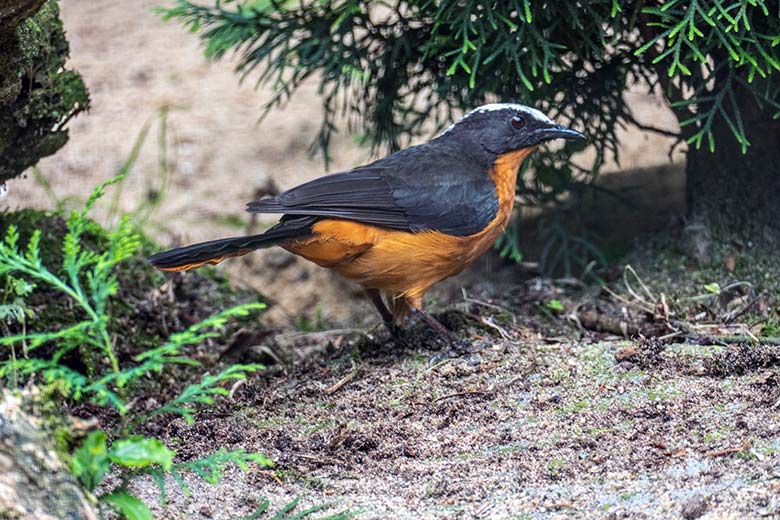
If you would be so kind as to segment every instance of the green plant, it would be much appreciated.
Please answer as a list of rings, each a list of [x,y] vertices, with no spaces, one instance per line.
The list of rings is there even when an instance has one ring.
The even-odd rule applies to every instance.
[[[709,293],[711,294],[718,295],[721,293],[721,288],[719,284],[716,282],[715,282],[704,285],[704,289]]]
[[[55,395],[118,409],[122,417],[114,431],[92,431],[68,458],[72,471],[87,491],[97,493],[95,500],[131,520],[152,519],[150,507],[128,490],[129,481],[140,475],[149,475],[158,487],[162,504],[166,501],[165,477],[170,476],[185,493],[190,493],[184,475],[189,472],[214,485],[221,480],[225,466],[235,464],[244,470],[252,463],[271,468],[273,464],[264,454],[222,449],[201,458],[175,463],[175,452],[156,439],[133,434],[140,426],[163,414],[179,415],[192,425],[197,406],[214,404],[216,398],[230,394],[224,385],[265,367],[257,364],[233,364],[213,374],[206,374],[157,407],[138,414],[127,404],[137,382],[172,365],[199,365],[186,354],[186,347],[220,336],[228,320],[264,310],[264,303],[250,303],[231,307],[171,335],[158,346],[131,357],[116,348],[117,338],[124,338],[113,315],[116,296],[121,293],[119,272],[122,264],[139,253],[143,240],[137,229],[147,221],[160,199],[150,199],[129,216],[122,216],[115,230],[106,231],[86,217],[110,185],[117,189],[109,210],[109,220],[117,219],[119,193],[155,120],[159,122],[160,188],[146,187],[162,198],[167,187],[167,108],[145,124],[118,176],[96,188],[80,209],[71,213],[62,235],[49,233],[40,226],[30,226],[27,217],[17,219],[23,229],[10,224],[0,242],[0,347],[10,347],[10,357],[0,357],[0,376],[11,380],[14,387],[29,378],[42,377]],[[43,291],[50,300],[45,307],[62,305],[74,311],[63,314],[48,330],[28,330],[27,319],[36,317],[25,299]],[[274,514],[274,520],[306,519],[330,506],[319,506],[296,512],[297,499]],[[61,263],[41,248],[46,240],[62,241]],[[41,174],[37,174],[58,212],[64,211],[65,203],[56,198]],[[107,488],[103,478],[111,472],[121,476],[120,484]],[[349,519],[355,515],[347,511],[326,517],[331,520]],[[21,244],[21,235],[34,227],[26,244]],[[267,500],[255,514],[269,513]],[[66,434],[61,447],[67,452],[69,440]],[[314,326],[321,327],[322,317],[319,311]]]
[[[95,497],[97,501],[114,509],[129,520],[149,520],[153,518],[148,505],[128,491],[128,482],[141,475],[150,475],[158,488],[161,506],[167,503],[166,478],[169,474],[185,495],[191,493],[183,474],[192,473],[212,485],[218,484],[222,480],[225,467],[233,463],[245,471],[252,463],[267,468],[275,466],[272,461],[260,453],[248,453],[243,450],[229,450],[221,449],[203,458],[182,462],[174,462],[175,452],[167,448],[159,440],[137,436],[116,440],[109,444],[105,432],[97,430],[90,433],[79,448],[74,451],[71,461],[71,470],[86,489],[91,492],[97,488],[113,465],[123,470],[120,484],[111,490],[100,493]],[[276,512],[269,520],[302,520],[330,508],[332,504],[323,504],[295,512],[301,499],[296,498]],[[258,508],[246,520],[264,518],[270,513],[270,502],[264,499]],[[349,510],[318,518],[317,520],[349,520],[358,514]]]
[[[319,305],[315,310],[315,314],[313,318],[305,315],[296,316],[295,323],[296,329],[301,332],[315,332],[325,330],[325,324],[322,309]]]
[[[266,305],[258,303],[240,305],[227,309],[200,322],[179,333],[174,334],[161,346],[138,355],[133,360],[138,363],[115,373],[109,373],[91,383],[83,389],[82,393],[93,393],[98,404],[108,404],[125,413],[126,407],[122,398],[110,389],[114,386],[120,388],[138,380],[151,372],[160,373],[167,366],[173,364],[200,365],[197,361],[182,355],[182,350],[186,346],[200,343],[206,339],[220,336],[219,328],[223,327],[232,317],[247,316],[251,312],[264,309]],[[215,376],[206,375],[201,382],[189,386],[180,395],[164,405],[158,410],[137,416],[132,419],[132,424],[139,424],[160,413],[176,413],[184,416],[189,423],[192,419],[191,410],[196,404],[212,404],[214,395],[227,395],[226,391],[216,385],[227,380],[244,378],[247,374],[265,368],[258,364],[230,365]]]
[[[597,245],[596,238],[586,230],[581,230],[579,234],[573,234],[560,222],[556,220],[544,229],[544,233],[549,237],[539,260],[540,268],[546,273],[560,272],[566,277],[578,276],[583,279],[595,277],[593,273],[594,266],[604,267],[609,264],[604,253]]]
[[[113,464],[125,470],[121,484],[111,491],[101,493],[96,497],[99,502],[107,504],[119,511],[122,515],[130,520],[149,520],[153,518],[148,506],[128,491],[127,486],[130,479],[142,474],[150,474],[160,489],[161,503],[165,503],[165,474],[171,474],[179,485],[186,491],[187,487],[181,472],[189,470],[213,485],[218,483],[222,476],[224,467],[231,463],[239,465],[242,469],[246,469],[248,463],[255,463],[265,467],[272,467],[273,463],[264,455],[257,453],[247,453],[242,450],[220,450],[204,458],[182,463],[173,463],[175,452],[165,447],[163,443],[156,439],[137,436],[116,440],[109,445],[105,432],[97,430],[90,433],[79,448],[74,451],[71,460],[71,468],[73,473],[90,493],[96,489]]]
[[[183,348],[220,334],[217,330],[233,317],[244,316],[263,309],[263,303],[250,303],[227,309],[190,327],[186,331],[174,334],[159,347],[137,355],[129,366],[120,366],[113,340],[114,332],[110,328],[110,300],[119,290],[116,269],[117,265],[135,255],[141,243],[141,237],[133,231],[128,218],[122,218],[117,228],[107,233],[106,251],[98,252],[84,244],[83,237],[86,231],[99,229],[98,225],[87,218],[87,214],[108,187],[124,178],[122,174],[96,188],[81,210],[73,212],[67,222],[67,231],[63,239],[62,273],[56,273],[43,263],[40,249],[41,229],[34,231],[26,247],[21,248],[17,227],[10,225],[0,245],[0,280],[5,279],[4,300],[12,293],[16,295],[14,303],[3,308],[5,317],[24,318],[24,298],[39,285],[62,295],[80,311],[81,318],[71,324],[62,323],[57,330],[35,332],[24,329],[19,333],[0,336],[0,346],[11,347],[11,358],[0,362],[0,376],[15,380],[40,374],[47,383],[56,383],[66,396],[75,399],[87,398],[100,405],[110,405],[124,413],[127,387],[150,372],[159,372],[169,364],[198,364],[182,354]],[[260,365],[237,365],[216,376],[209,376],[164,409],[188,415],[188,406],[205,402],[224,391],[217,384],[227,379],[243,377],[248,373],[260,369]],[[74,351],[87,369],[81,372],[63,361]]]
[[[556,478],[560,476],[561,472],[566,466],[567,464],[565,460],[558,458],[554,458],[548,461],[547,468],[548,473],[552,478]]]
[[[760,335],[764,337],[776,337],[780,336],[780,320],[770,319],[761,327]]]
[[[97,226],[85,216],[103,194],[106,187],[118,181],[120,176],[97,187],[87,201],[81,211],[73,211],[67,223],[67,231],[63,243],[63,275],[59,277],[42,264],[40,253],[41,230],[35,230],[24,251],[18,246],[19,234],[16,226],[10,225],[0,246],[0,275],[26,276],[32,283],[42,283],[68,296],[85,313],[85,319],[73,325],[56,331],[37,333],[25,333],[0,339],[0,345],[8,346],[23,342],[27,344],[24,355],[52,340],[58,344],[58,352],[47,362],[39,358],[18,360],[11,369],[26,374],[59,366],[59,360],[71,350],[78,349],[92,376],[96,371],[96,354],[106,356],[114,374],[119,372],[118,362],[107,327],[106,308],[109,298],[117,293],[118,287],[114,266],[134,255],[140,244],[140,237],[130,229],[128,220],[123,219],[115,231],[109,234],[109,248],[100,254],[82,247],[81,238],[88,227]],[[78,384],[82,379],[73,377],[72,382]],[[2,375],[9,366],[4,365],[0,370]]]
[[[244,379],[248,373],[264,368],[261,364],[234,364],[215,375],[205,375],[200,382],[187,386],[181,394],[152,411],[135,416],[131,424],[140,424],[160,414],[171,413],[181,415],[189,425],[194,423],[193,408],[197,405],[210,405],[214,403],[216,397],[229,395],[229,391],[219,385],[227,381]]]
[[[55,208],[54,211],[58,214],[65,214],[65,201],[56,195],[51,185],[44,175],[40,168],[36,165],[31,168],[35,182],[44,190],[51,204]]]
[[[519,219],[513,218],[509,223],[503,234],[499,238],[495,244],[494,247],[502,258],[508,258],[517,263],[522,262],[523,258],[519,236]]]
[[[3,293],[2,303],[0,303],[0,327],[4,335],[10,335],[8,324],[15,322],[21,324],[22,328],[25,329],[26,319],[34,314],[24,303],[24,297],[28,296],[35,286],[22,279],[16,278],[12,276],[6,276],[6,281]]]
[[[562,312],[564,311],[564,307],[560,300],[554,299],[552,299],[546,303],[546,307],[550,310],[556,312]]]
[[[125,182],[136,163],[143,147],[154,124],[157,126],[157,171],[152,175],[147,175],[144,179],[144,189],[143,198],[129,214],[130,218],[136,225],[141,226],[148,224],[151,218],[167,194],[170,184],[171,172],[169,138],[169,117],[170,107],[163,106],[145,122],[135,140],[127,158],[119,169],[119,180],[110,202],[108,211],[109,219],[116,219],[119,214],[119,202],[122,198]],[[156,186],[152,179],[157,179]]]
[[[81,209],[73,212],[67,222],[62,248],[62,268],[58,269],[44,265],[41,249],[42,229],[34,230],[25,248],[20,245],[20,234],[15,225],[10,225],[0,246],[0,281],[4,281],[0,309],[0,321],[5,329],[0,344],[11,348],[11,356],[0,361],[0,376],[11,379],[14,387],[23,379],[39,375],[67,398],[111,406],[125,414],[129,411],[125,399],[134,384],[151,373],[158,373],[171,364],[198,365],[196,361],[184,355],[184,347],[221,335],[219,331],[232,317],[244,316],[263,309],[263,303],[244,304],[227,309],[172,335],[161,346],[146,351],[121,364],[114,345],[115,331],[111,330],[111,300],[119,291],[117,265],[137,254],[142,238],[132,230],[129,218],[123,217],[115,230],[106,233],[86,216],[109,185],[121,182],[125,173],[97,187]],[[92,431],[70,457],[72,471],[88,491],[94,491],[113,465],[125,470],[121,486],[96,498],[132,520],[152,519],[148,506],[127,491],[126,486],[132,476],[142,473],[150,474],[159,485],[164,500],[163,474],[170,473],[184,486],[181,472],[188,470],[213,483],[217,482],[225,465],[233,462],[244,468],[249,461],[270,467],[271,461],[261,454],[221,450],[205,458],[177,464],[173,463],[174,452],[155,439],[130,435],[135,427],[158,415],[168,413],[181,415],[192,424],[195,406],[212,404],[216,397],[229,394],[221,385],[228,381],[240,379],[264,367],[256,364],[230,366],[213,375],[206,374],[199,382],[188,385],[180,394],[153,410],[122,421],[118,438],[109,445],[104,431]],[[25,320],[31,313],[24,300],[40,287],[61,295],[78,310],[75,323],[60,323],[56,330],[40,332],[26,330]],[[105,251],[99,252],[83,238],[89,233],[106,236]],[[75,352],[87,368],[80,372],[66,358]],[[11,335],[7,322],[14,322],[22,331]]]
[[[75,450],[72,456],[71,468],[73,473],[90,492],[95,489],[109,470],[111,462],[125,467],[142,468],[158,463],[165,471],[171,470],[174,452],[166,448],[159,440],[140,437],[122,439],[114,442],[108,448],[106,434],[100,430],[89,433],[82,446]]]

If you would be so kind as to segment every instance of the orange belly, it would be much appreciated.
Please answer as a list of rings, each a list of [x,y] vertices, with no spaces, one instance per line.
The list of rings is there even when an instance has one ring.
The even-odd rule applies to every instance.
[[[517,172],[522,161],[533,149],[525,149],[499,157],[489,175],[496,185],[499,208],[496,216],[481,232],[466,236],[453,236],[434,231],[424,231],[416,233],[391,230],[347,220],[325,219],[314,224],[312,237],[284,245],[286,249],[318,264],[332,269],[367,288],[379,289],[387,294],[391,303],[398,302],[404,305],[392,305],[397,318],[401,318],[407,304],[420,309],[424,293],[433,285],[460,272],[471,264],[495,242],[504,229],[511,215],[514,200]]]

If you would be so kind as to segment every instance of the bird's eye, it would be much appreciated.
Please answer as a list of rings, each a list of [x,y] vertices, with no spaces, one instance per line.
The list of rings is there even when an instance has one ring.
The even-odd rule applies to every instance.
[[[526,125],[526,119],[521,116],[517,115],[512,117],[511,122],[512,127],[519,130],[520,129],[524,128]]]

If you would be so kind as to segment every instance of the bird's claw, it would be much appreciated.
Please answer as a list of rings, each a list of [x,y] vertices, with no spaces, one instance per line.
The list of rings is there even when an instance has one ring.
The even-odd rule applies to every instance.
[[[393,341],[400,346],[405,347],[409,346],[405,336],[406,336],[404,329],[394,323],[390,322],[385,322],[385,326],[388,330]]]

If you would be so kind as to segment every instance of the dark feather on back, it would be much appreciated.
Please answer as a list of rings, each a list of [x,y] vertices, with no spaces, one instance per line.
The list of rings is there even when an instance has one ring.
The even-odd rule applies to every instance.
[[[498,210],[498,201],[493,183],[488,174],[493,161],[485,161],[483,156],[470,157],[461,148],[436,140],[403,150],[371,164],[346,172],[329,175],[300,185],[272,198],[257,200],[248,205],[248,211],[255,213],[276,213],[348,219],[387,228],[414,232],[432,230],[452,235],[463,236],[479,232],[494,218]]]

